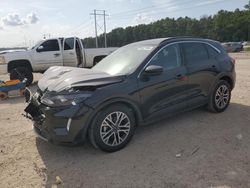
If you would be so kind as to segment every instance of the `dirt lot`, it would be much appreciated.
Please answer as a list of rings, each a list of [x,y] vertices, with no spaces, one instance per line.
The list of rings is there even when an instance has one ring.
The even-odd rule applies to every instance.
[[[203,109],[199,109],[178,115],[150,126],[138,128],[132,142],[123,150],[115,153],[109,154],[94,149],[88,144],[76,147],[66,147],[53,145],[36,138],[32,131],[32,123],[21,116],[24,106],[23,98],[17,97],[0,102],[0,187],[81,187],[137,187],[196,188],[245,188],[250,187],[250,54],[235,54],[237,61],[237,85],[232,94],[232,103],[226,112],[219,114],[210,113]],[[61,184],[56,185],[56,176],[61,177]],[[7,76],[0,76],[0,79],[7,79]],[[36,81],[41,76],[36,75]],[[34,83],[32,90],[36,87]]]

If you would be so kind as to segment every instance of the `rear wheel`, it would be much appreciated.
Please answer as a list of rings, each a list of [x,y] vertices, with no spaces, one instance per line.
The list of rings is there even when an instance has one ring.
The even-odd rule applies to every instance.
[[[7,99],[8,97],[8,92],[0,92],[0,99],[3,100]]]
[[[10,75],[10,79],[13,80],[17,80],[17,79],[21,81],[22,81],[26,78],[27,80],[26,85],[29,86],[33,81],[33,75],[31,70],[25,67],[18,67],[16,68],[11,70]]]
[[[132,137],[134,133],[135,125],[135,118],[133,113],[132,110],[127,107],[126,106],[117,104],[118,105],[113,105],[103,110],[98,113],[89,130],[89,135],[91,143],[96,147],[104,151],[109,152],[114,152],[119,150],[123,148],[128,144]]]
[[[213,112],[217,112],[217,113],[225,111],[230,103],[231,95],[231,89],[230,85],[227,81],[223,80],[220,80],[216,85],[212,94],[210,97],[209,103],[208,105],[208,109]]]

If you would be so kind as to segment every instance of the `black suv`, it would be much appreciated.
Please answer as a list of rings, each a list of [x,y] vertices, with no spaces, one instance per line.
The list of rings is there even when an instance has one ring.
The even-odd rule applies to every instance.
[[[48,70],[38,84],[38,91],[31,97],[27,97],[28,105],[25,110],[34,122],[34,130],[42,139],[56,143],[78,143],[88,137],[94,146],[108,152],[116,151],[122,148],[131,140],[136,126],[143,124],[183,111],[203,106],[214,112],[223,112],[230,104],[231,92],[235,84],[235,61],[229,57],[219,42],[207,39],[187,38],[179,37],[149,40],[130,44],[119,49],[104,59],[91,69],[86,69],[66,67],[53,67]]]

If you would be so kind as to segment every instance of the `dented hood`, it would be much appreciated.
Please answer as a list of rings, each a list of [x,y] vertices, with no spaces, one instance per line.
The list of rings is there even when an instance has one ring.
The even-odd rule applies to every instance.
[[[94,71],[90,69],[79,68],[69,67],[62,67],[56,66],[48,69],[38,83],[38,87],[43,91],[45,91],[45,90],[58,92],[74,87],[90,87],[88,86],[98,87],[114,83],[120,82],[122,81],[124,76],[115,76],[115,77],[103,72]]]

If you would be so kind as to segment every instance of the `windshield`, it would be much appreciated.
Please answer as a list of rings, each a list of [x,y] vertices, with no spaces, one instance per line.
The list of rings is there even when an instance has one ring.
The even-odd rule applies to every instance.
[[[33,49],[39,44],[43,41],[41,40],[37,42],[34,46],[30,46],[28,49],[28,50],[32,50]]]
[[[136,69],[145,59],[156,47],[156,45],[150,44],[146,45],[148,44],[133,43],[120,48],[105,58],[91,69],[107,73],[111,75],[123,75],[131,73],[136,70]]]

